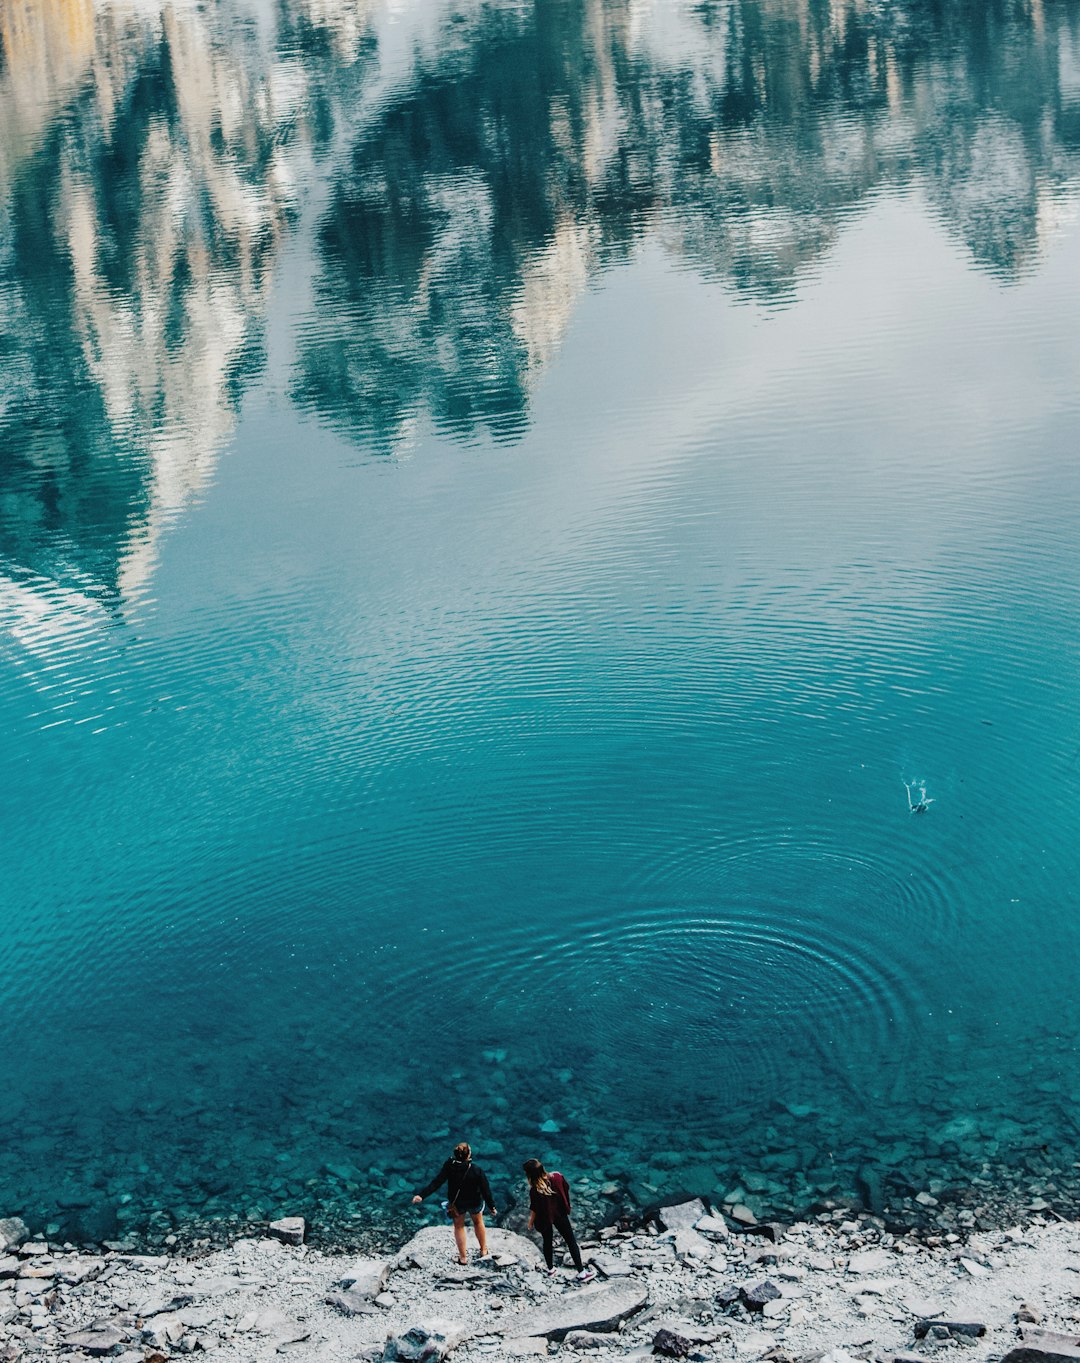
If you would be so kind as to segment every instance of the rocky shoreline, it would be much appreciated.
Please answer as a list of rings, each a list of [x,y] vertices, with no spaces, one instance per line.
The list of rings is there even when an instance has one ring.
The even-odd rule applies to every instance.
[[[288,1218],[222,1248],[156,1255],[103,1247],[95,1251],[33,1238],[19,1218],[0,1219],[0,1360],[117,1358],[124,1363],[159,1363],[191,1353],[215,1363],[263,1363],[290,1354],[300,1363],[432,1359],[451,1355],[462,1362],[551,1354],[565,1359],[666,1357],[772,1363],[914,1363],[935,1354],[959,1354],[972,1363],[1076,1363],[1080,1358],[1080,1224],[1037,1213],[1006,1229],[926,1236],[895,1235],[874,1217],[761,1224],[721,1214],[696,1197],[655,1209],[634,1225],[604,1227],[582,1243],[598,1279],[582,1286],[567,1266],[548,1278],[535,1240],[512,1229],[492,1228],[490,1260],[456,1264],[448,1227],[427,1225],[391,1255],[354,1259],[305,1244],[303,1220]]]

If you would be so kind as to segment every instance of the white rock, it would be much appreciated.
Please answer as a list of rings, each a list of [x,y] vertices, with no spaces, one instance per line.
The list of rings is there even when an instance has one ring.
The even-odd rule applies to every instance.
[[[678,1231],[682,1229],[692,1229],[708,1211],[704,1203],[699,1197],[685,1202],[663,1207],[659,1210],[659,1219],[668,1231]]]
[[[696,1259],[707,1259],[712,1257],[713,1247],[711,1243],[693,1229],[682,1228],[675,1233],[674,1243],[676,1254],[680,1257],[690,1257]]]
[[[881,1273],[895,1266],[895,1256],[883,1249],[870,1249],[852,1255],[849,1260],[848,1271],[857,1274]]]
[[[699,1217],[693,1228],[700,1233],[715,1239],[725,1240],[729,1238],[730,1232],[725,1221],[721,1218],[710,1215]]]
[[[357,1259],[338,1280],[337,1284],[342,1290],[371,1298],[375,1298],[385,1287],[389,1276],[391,1265],[389,1259]]]

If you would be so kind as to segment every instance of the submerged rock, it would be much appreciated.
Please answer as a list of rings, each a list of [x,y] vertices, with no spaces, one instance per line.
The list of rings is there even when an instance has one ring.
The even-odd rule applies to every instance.
[[[19,1247],[28,1237],[29,1231],[25,1223],[20,1217],[9,1217],[0,1219],[0,1254]]]

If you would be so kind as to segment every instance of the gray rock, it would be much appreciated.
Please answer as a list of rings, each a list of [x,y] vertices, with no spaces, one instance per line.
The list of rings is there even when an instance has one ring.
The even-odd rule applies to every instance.
[[[741,1288],[739,1294],[742,1301],[749,1311],[761,1311],[767,1302],[779,1299],[782,1295],[780,1288],[770,1279],[766,1278],[756,1283]]]
[[[590,1261],[602,1275],[606,1279],[631,1276],[633,1270],[630,1264],[609,1254],[597,1253],[592,1255]]]
[[[925,1338],[929,1333],[943,1330],[952,1336],[981,1337],[987,1333],[987,1326],[983,1322],[940,1319],[931,1320],[923,1319],[915,1323],[914,1330],[915,1336],[920,1339]]]
[[[177,1313],[180,1321],[187,1329],[198,1332],[206,1329],[217,1320],[218,1314],[214,1309],[207,1307],[188,1307]]]
[[[14,1256],[0,1257],[0,1279],[12,1278],[18,1276],[20,1269],[20,1260]]]
[[[1080,1357],[1080,1348],[1066,1344],[1046,1345],[1039,1347],[1022,1343],[1006,1353],[1001,1363],[1075,1363]]]
[[[1052,1351],[1060,1347],[1073,1348],[1080,1348],[1080,1336],[1037,1327],[1029,1324],[1020,1326],[1020,1336],[1024,1345],[1036,1348],[1048,1349]]]
[[[571,1330],[564,1338],[562,1342],[563,1348],[574,1351],[589,1351],[608,1346],[615,1342],[613,1335],[581,1330]]]
[[[29,1231],[23,1219],[16,1217],[0,1218],[0,1253],[4,1253],[19,1246],[28,1237]]]
[[[340,1277],[336,1285],[344,1292],[372,1299],[381,1293],[385,1287],[390,1273],[390,1260],[366,1258],[354,1261],[347,1272]]]
[[[871,1249],[852,1255],[849,1260],[848,1271],[857,1274],[881,1274],[896,1266],[896,1256],[885,1249]]]
[[[304,1217],[286,1217],[270,1223],[268,1227],[268,1235],[284,1243],[294,1245],[303,1244],[306,1228]]]
[[[325,1303],[349,1317],[376,1313],[373,1299],[368,1293],[357,1293],[350,1291],[336,1291],[328,1294],[324,1299]]]
[[[656,1215],[665,1230],[676,1231],[683,1229],[692,1229],[699,1220],[708,1214],[708,1209],[702,1199],[694,1198],[673,1205],[661,1207]]]
[[[694,1229],[682,1228],[676,1232],[674,1242],[676,1254],[680,1257],[700,1260],[710,1258],[713,1253],[713,1245]]]
[[[547,1340],[543,1337],[508,1340],[504,1341],[503,1346],[504,1352],[509,1356],[517,1357],[534,1355],[541,1356],[546,1356],[548,1352]]]
[[[700,1218],[695,1224],[694,1229],[702,1234],[718,1240],[724,1240],[729,1238],[730,1232],[726,1222],[722,1218],[709,1215]]]
[[[67,1343],[95,1356],[110,1354],[127,1339],[126,1334],[115,1326],[105,1325],[67,1336]]]
[[[693,1346],[691,1340],[669,1329],[661,1329],[655,1335],[652,1342],[653,1353],[674,1358],[686,1358]]]
[[[506,1320],[499,1332],[506,1338],[545,1336],[549,1338],[561,1338],[574,1329],[605,1332],[616,1329],[620,1323],[642,1309],[648,1302],[647,1287],[627,1282],[605,1284],[569,1292],[548,1303],[529,1308]]]
[[[387,1339],[382,1356],[384,1363],[437,1363],[469,1336],[471,1331],[467,1325],[445,1320],[431,1320],[422,1324],[415,1325],[401,1335],[392,1336]]]
[[[743,1226],[753,1226],[757,1224],[757,1217],[749,1207],[742,1203],[738,1203],[731,1207],[730,1214],[733,1220]]]
[[[98,1258],[89,1258],[76,1256],[69,1260],[57,1260],[57,1275],[62,1282],[71,1285],[78,1285],[96,1279],[105,1269],[105,1260]]]
[[[155,1349],[167,1349],[180,1342],[187,1329],[176,1313],[163,1313],[152,1318],[142,1331],[142,1341]]]

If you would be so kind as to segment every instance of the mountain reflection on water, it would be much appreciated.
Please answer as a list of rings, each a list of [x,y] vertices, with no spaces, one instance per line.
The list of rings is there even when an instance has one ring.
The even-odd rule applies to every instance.
[[[816,3],[776,0],[670,6],[577,2],[419,10],[404,40],[379,7],[311,0],[272,7],[94,4],[89,0],[7,0],[0,25],[0,312],[4,350],[0,378],[0,547],[12,565],[61,576],[74,570],[108,593],[135,593],[152,569],[159,527],[205,485],[243,394],[263,369],[268,295],[283,244],[305,210],[314,221],[314,307],[298,327],[291,393],[298,404],[374,451],[390,451],[421,421],[459,437],[515,438],[528,420],[529,396],[589,283],[651,236],[678,262],[764,305],[788,304],[851,213],[882,189],[917,186],[981,267],[1008,281],[1033,265],[1076,171],[1080,120],[1079,16],[1073,7],[1025,3]]]

